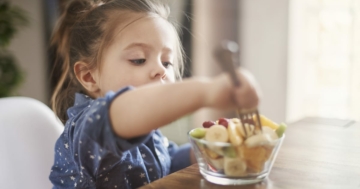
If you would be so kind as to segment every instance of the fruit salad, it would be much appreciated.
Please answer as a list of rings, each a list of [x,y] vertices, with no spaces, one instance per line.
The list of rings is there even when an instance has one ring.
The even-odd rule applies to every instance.
[[[225,174],[227,176],[245,176],[253,174],[258,174],[266,171],[265,167],[270,168],[275,152],[274,148],[280,146],[278,145],[280,139],[282,138],[287,127],[285,124],[278,124],[274,122],[262,115],[260,115],[261,129],[256,129],[255,125],[247,124],[242,125],[240,120],[237,118],[228,119],[224,118],[214,121],[205,121],[203,124],[203,128],[197,128],[190,131],[189,135],[197,140],[193,145],[198,154],[195,154],[203,159],[200,160],[204,162],[212,172]]]

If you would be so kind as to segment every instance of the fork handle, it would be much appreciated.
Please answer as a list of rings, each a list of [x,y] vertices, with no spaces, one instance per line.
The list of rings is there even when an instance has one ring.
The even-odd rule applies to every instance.
[[[231,45],[224,44],[223,43],[222,48],[218,49],[215,51],[215,55],[218,60],[219,64],[223,70],[230,74],[231,79],[234,86],[236,87],[240,87],[241,85],[240,79],[238,78],[235,65],[236,59],[234,56],[235,54],[234,49],[231,49]]]

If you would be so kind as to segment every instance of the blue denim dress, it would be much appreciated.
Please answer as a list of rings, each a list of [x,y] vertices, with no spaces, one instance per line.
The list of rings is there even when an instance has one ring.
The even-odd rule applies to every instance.
[[[190,165],[189,151],[191,147],[187,144],[179,147],[173,142],[168,142],[166,138],[161,134],[159,130],[155,130],[146,135],[128,140],[123,139],[114,133],[111,126],[109,116],[109,108],[113,99],[125,92],[132,89],[132,87],[126,87],[115,93],[113,92],[108,92],[104,98],[93,99],[83,94],[77,93],[75,96],[75,101],[74,106],[68,109],[67,113],[69,118],[65,125],[64,131],[57,141],[55,147],[55,158],[49,178],[53,184],[53,188],[116,188],[127,189],[140,187],[165,176],[173,172],[186,167]]]

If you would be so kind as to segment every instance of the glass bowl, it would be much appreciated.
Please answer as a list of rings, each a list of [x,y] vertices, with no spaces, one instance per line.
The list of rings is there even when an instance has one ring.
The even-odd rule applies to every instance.
[[[271,144],[263,145],[249,148],[244,143],[238,146],[234,146],[230,143],[218,142],[209,142],[203,139],[198,139],[191,136],[189,131],[188,135],[190,142],[195,154],[201,175],[209,182],[222,185],[242,185],[260,182],[268,176],[274,163],[279,150],[285,137],[285,133],[281,138],[272,141]]]

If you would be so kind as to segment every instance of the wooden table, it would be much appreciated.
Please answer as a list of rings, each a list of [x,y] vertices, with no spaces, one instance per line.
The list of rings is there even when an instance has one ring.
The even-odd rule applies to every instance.
[[[188,167],[140,188],[143,189],[160,189],[164,188],[175,189],[230,189],[234,188],[245,189],[273,189],[277,188],[290,189],[345,189],[360,188],[360,123],[356,123],[351,121],[331,119],[311,118],[307,118],[289,125],[286,136],[268,179],[261,183],[241,186],[222,186],[213,184],[207,181],[202,177],[196,164]]]

